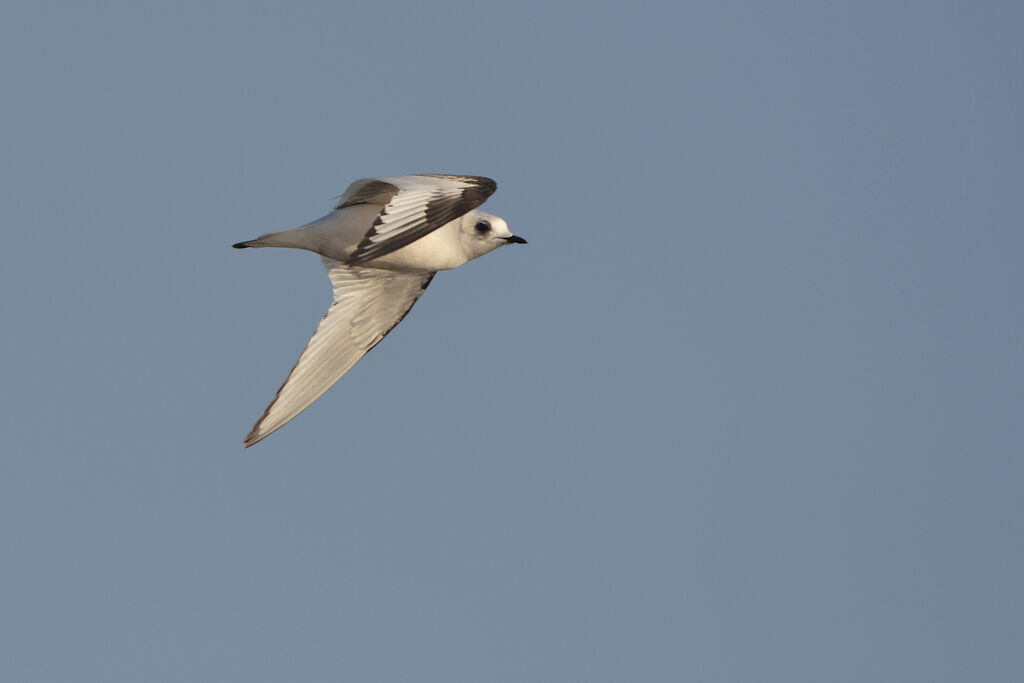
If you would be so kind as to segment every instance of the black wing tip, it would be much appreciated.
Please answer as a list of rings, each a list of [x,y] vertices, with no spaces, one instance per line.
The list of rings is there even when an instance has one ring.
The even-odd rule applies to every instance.
[[[490,183],[482,187],[480,191],[483,196],[485,200],[495,193],[497,189],[497,182],[491,181]]]
[[[250,245],[246,242],[240,242],[232,245],[233,248],[237,249],[241,249],[248,248]]]
[[[473,176],[477,182],[481,192],[482,192],[489,196],[497,190],[497,182],[491,178],[479,176]]]
[[[474,187],[466,190],[485,199],[489,197],[496,192],[498,186],[496,181],[488,177],[478,176],[464,176],[464,178],[474,181]]]
[[[262,435],[262,436],[258,434],[258,428],[254,427],[250,432],[243,440],[243,444],[244,448],[248,448],[260,442],[266,435]]]
[[[475,208],[483,203],[492,195],[497,191],[497,182],[490,178],[478,176],[469,176],[475,183],[470,187],[463,189],[463,198],[472,204],[471,208]]]
[[[496,191],[498,186],[497,182],[489,177],[470,175],[449,174],[441,173],[421,173],[413,175],[443,179],[469,181],[475,186],[471,189],[485,197],[488,197]]]

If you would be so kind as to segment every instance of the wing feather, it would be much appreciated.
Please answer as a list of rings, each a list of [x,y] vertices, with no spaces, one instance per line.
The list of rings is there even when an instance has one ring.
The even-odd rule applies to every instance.
[[[253,445],[284,425],[317,399],[400,322],[418,299],[435,273],[403,273],[346,265],[326,257],[321,257],[333,285],[334,301],[293,368],[262,416],[244,440],[245,447]]]
[[[387,254],[407,245],[481,205],[497,188],[496,182],[486,177],[436,174],[423,174],[360,180],[350,186],[337,205],[338,209],[358,203],[381,204],[381,212],[352,255],[349,263],[356,265]]]

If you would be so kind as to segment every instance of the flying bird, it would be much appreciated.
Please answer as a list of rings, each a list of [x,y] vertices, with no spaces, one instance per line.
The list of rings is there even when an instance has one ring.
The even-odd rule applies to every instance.
[[[359,179],[351,184],[330,213],[315,221],[295,229],[265,234],[255,239],[234,244],[234,248],[273,247],[305,249],[319,254],[333,286],[333,303],[269,406],[242,443],[248,448],[283,426],[316,400],[399,323],[422,294],[437,271],[454,268],[506,244],[526,244],[526,240],[511,233],[504,219],[478,209],[497,188],[495,181],[485,177],[436,174],[413,175]]]

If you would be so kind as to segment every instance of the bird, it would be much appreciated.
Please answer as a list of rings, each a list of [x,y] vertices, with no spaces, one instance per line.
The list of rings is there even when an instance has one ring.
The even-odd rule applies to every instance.
[[[303,249],[319,254],[333,287],[333,302],[267,409],[242,442],[247,449],[288,423],[323,394],[375,346],[406,316],[438,271],[452,269],[507,244],[526,244],[526,240],[512,233],[504,219],[477,209],[498,189],[495,180],[480,176],[443,174],[416,174],[367,178],[353,181],[328,214],[301,227],[267,234],[231,245],[236,249],[270,247]]]

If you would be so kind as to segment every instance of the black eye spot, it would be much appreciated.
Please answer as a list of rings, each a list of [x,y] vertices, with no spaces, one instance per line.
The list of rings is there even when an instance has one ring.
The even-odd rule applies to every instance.
[[[491,227],[489,223],[485,221],[481,221],[475,224],[475,229],[477,233],[483,235],[490,231]]]

